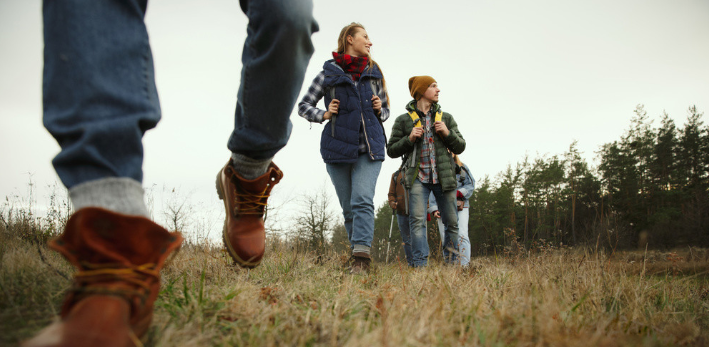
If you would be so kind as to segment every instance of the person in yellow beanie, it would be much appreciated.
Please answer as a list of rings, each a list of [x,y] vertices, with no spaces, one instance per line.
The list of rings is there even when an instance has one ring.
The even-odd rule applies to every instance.
[[[464,151],[466,143],[452,115],[442,111],[438,102],[440,89],[435,79],[430,76],[414,76],[409,79],[408,84],[412,100],[405,106],[406,112],[396,118],[387,147],[387,154],[393,158],[404,156],[405,166],[405,178],[404,185],[409,194],[409,218],[413,263],[414,267],[426,266],[428,258],[428,247],[426,235],[426,203],[431,193],[435,196],[445,229],[444,245],[449,251],[450,257],[446,261],[452,263],[457,263],[456,256],[458,252],[458,226],[456,200],[457,187],[455,165],[451,153],[459,154]]]

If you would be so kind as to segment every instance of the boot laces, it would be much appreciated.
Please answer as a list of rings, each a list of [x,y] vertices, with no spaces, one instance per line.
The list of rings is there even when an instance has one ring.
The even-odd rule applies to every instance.
[[[89,294],[95,294],[114,295],[128,298],[136,296],[140,298],[142,303],[144,303],[150,291],[150,286],[148,282],[151,278],[155,280],[160,276],[155,263],[149,263],[135,266],[127,267],[123,264],[96,264],[81,262],[82,270],[78,271],[74,276],[76,284],[72,290],[78,292]],[[137,289],[132,290],[127,288],[109,288],[97,285],[101,283],[115,283],[117,282],[125,282],[137,286]]]
[[[240,183],[237,179],[236,174],[231,178],[235,188],[235,196],[234,215],[263,215],[265,207],[267,206],[267,200],[270,196],[270,188],[273,186],[269,183],[260,193],[253,193],[247,192],[240,188]]]

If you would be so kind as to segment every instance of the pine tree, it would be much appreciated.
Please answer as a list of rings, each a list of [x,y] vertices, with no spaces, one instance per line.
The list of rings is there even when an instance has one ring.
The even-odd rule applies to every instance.
[[[685,229],[680,242],[685,242],[705,240],[707,231],[707,210],[709,206],[707,197],[709,188],[706,180],[709,175],[706,156],[707,138],[706,129],[702,127],[703,123],[701,119],[703,113],[698,112],[694,105],[688,109],[688,118],[679,140],[678,172],[682,186],[682,209]]]

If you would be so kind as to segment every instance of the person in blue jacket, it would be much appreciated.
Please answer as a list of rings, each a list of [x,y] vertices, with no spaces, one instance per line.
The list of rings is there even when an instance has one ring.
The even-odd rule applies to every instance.
[[[471,245],[468,232],[469,210],[470,205],[469,200],[475,188],[475,180],[467,166],[460,159],[455,153],[453,157],[456,163],[456,174],[457,188],[456,197],[457,207],[459,243],[459,261],[462,266],[467,266],[471,258]],[[442,243],[444,239],[445,233],[443,224],[441,220],[435,198],[431,196],[429,202],[429,211],[434,217],[438,218],[438,227]],[[444,258],[448,258],[450,254],[448,249],[444,246],[443,250]]]
[[[382,123],[389,117],[388,99],[384,79],[380,68],[370,57],[371,42],[365,29],[360,23],[351,23],[342,29],[339,36],[337,51],[332,53],[333,59],[327,60],[299,104],[298,114],[309,121],[320,123],[328,121],[322,130],[320,151],[342,208],[346,228],[352,251],[352,273],[368,272],[371,262],[370,249],[374,231],[374,205],[373,200],[376,183],[385,155],[386,137]],[[316,108],[317,103],[324,98],[326,110]]]

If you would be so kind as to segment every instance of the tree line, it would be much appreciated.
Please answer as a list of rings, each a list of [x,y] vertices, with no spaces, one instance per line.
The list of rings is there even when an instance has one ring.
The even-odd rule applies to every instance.
[[[594,168],[582,159],[575,141],[563,155],[548,156],[524,161],[498,175],[494,181],[484,177],[471,198],[470,235],[480,253],[508,243],[514,238],[528,247],[536,243],[546,242],[555,245],[600,245],[613,248],[669,248],[688,245],[709,246],[709,128],[703,124],[702,114],[693,106],[688,109],[688,116],[684,128],[678,128],[666,112],[662,114],[659,127],[653,127],[643,105],[637,105],[629,127],[619,140],[603,144],[597,153],[598,165]]]

